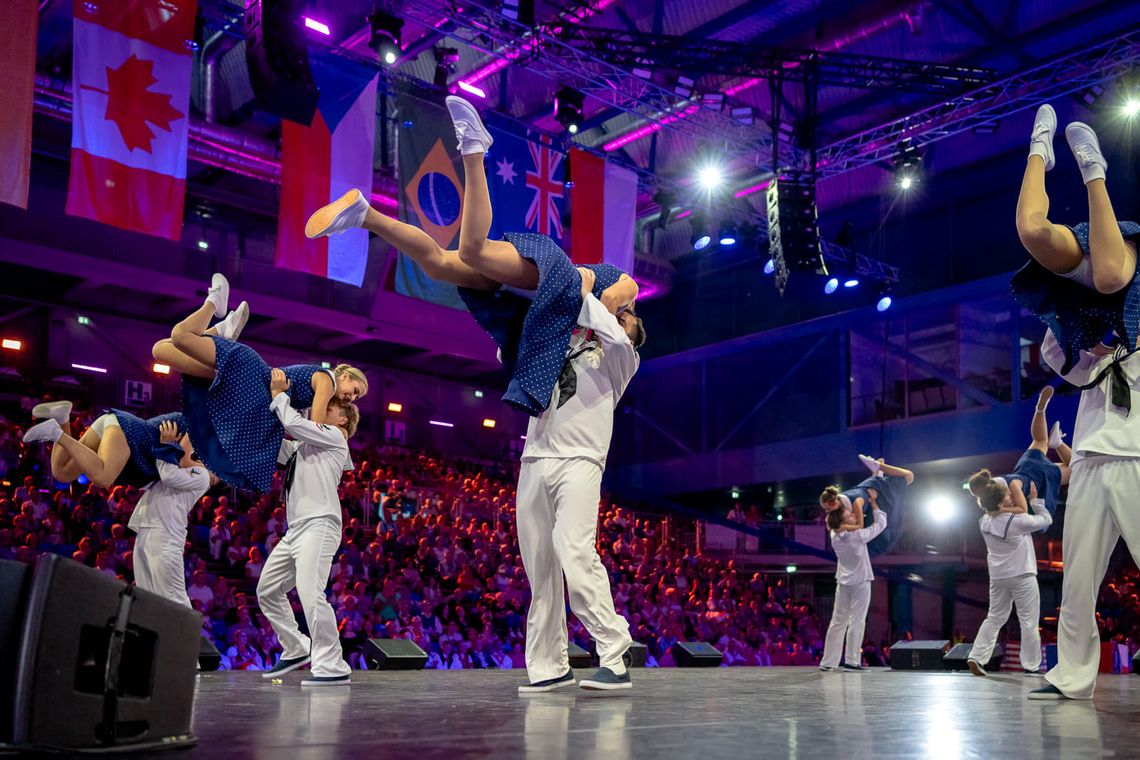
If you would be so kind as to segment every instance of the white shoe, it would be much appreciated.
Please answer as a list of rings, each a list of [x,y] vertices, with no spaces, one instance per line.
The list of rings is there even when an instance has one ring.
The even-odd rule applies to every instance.
[[[215,316],[219,318],[226,316],[228,309],[228,302],[230,286],[225,276],[219,273],[215,273],[212,277],[210,289],[208,289],[206,301],[214,306],[215,312]]]
[[[53,419],[57,421],[62,428],[68,424],[73,405],[71,401],[57,401],[55,402],[47,402],[36,405],[32,410],[32,417],[35,419]]]
[[[869,456],[863,454],[859,454],[858,457],[860,461],[872,474],[876,476],[880,474],[881,468],[880,463],[875,459]]]
[[[1058,448],[1063,443],[1063,439],[1067,436],[1061,430],[1060,421],[1055,421],[1050,432],[1048,442],[1049,448],[1054,449]]]
[[[1053,143],[1057,122],[1056,113],[1050,104],[1042,104],[1037,111],[1031,135],[1030,156],[1037,155],[1042,157],[1045,165],[1045,172],[1054,168],[1055,162]]]
[[[1081,122],[1071,122],[1064,132],[1078,164],[1085,184],[1097,179],[1104,180],[1107,167],[1107,163],[1101,151],[1097,137],[1091,127]]]
[[[493,143],[493,139],[483,124],[477,111],[471,103],[461,97],[449,96],[445,102],[454,125],[461,155],[470,155],[487,152]]]
[[[367,199],[360,190],[355,188],[348,191],[335,201],[320,208],[310,216],[305,225],[306,237],[312,239],[322,237],[352,228],[358,228],[363,226],[366,214],[370,207]]]
[[[25,433],[22,440],[26,444],[45,442],[50,443],[55,443],[62,436],[64,431],[56,419],[52,418],[31,426]]]
[[[218,336],[230,340],[236,341],[240,336],[249,319],[249,309],[248,302],[243,300],[236,309],[230,312],[225,319],[215,325],[215,329]]]

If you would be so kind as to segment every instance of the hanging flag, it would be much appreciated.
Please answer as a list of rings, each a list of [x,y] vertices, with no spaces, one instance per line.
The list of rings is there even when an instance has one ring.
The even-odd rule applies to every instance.
[[[358,188],[369,198],[373,184],[373,144],[375,135],[377,75],[373,69],[315,49],[310,54],[310,66],[314,80],[320,91],[318,110],[309,127],[284,119],[282,123],[281,195],[275,262],[277,266],[309,273],[358,286],[363,284],[368,254],[368,232],[353,228],[337,235],[311,240],[304,236],[305,221],[313,211],[339,197],[352,188]]]
[[[184,208],[191,64],[197,0],[134,0],[114,3],[74,0],[73,131],[67,213],[100,221],[121,228],[176,240],[180,237]]]
[[[0,202],[27,209],[30,168],[35,76],[35,64],[38,18],[38,0],[15,0],[5,6],[5,21],[0,27],[0,50],[4,50],[6,83],[4,88],[0,88]]]
[[[485,162],[493,211],[493,219],[490,237],[497,238],[508,232],[532,232],[547,235],[564,246],[564,218],[567,189],[565,185],[565,153],[553,147],[549,136],[521,130],[513,126],[498,126],[492,117],[487,124],[495,142]]]
[[[570,152],[570,176],[573,182],[570,192],[571,239],[569,248],[572,260],[577,264],[609,263],[632,275],[634,260],[635,226],[638,181],[635,173],[601,157],[573,148]]]

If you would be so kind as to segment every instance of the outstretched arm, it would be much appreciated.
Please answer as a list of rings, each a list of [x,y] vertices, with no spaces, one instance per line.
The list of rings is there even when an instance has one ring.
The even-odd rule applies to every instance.
[[[601,294],[600,301],[611,314],[616,315],[620,311],[631,306],[636,299],[639,291],[637,284],[631,277],[623,273],[615,284],[605,289]]]
[[[272,369],[271,390],[273,397],[270,406],[281,422],[287,434],[292,437],[295,441],[309,443],[321,448],[347,448],[347,442],[344,433],[337,427],[304,419],[289,403],[289,397],[284,391],[289,385],[280,369]]]

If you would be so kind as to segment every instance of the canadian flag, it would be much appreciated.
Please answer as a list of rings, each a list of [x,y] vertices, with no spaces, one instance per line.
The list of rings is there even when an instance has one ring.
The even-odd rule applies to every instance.
[[[96,2],[74,0],[73,133],[67,212],[118,227],[176,240],[180,237],[183,215],[187,156],[188,116],[193,40],[197,0],[123,0]]]

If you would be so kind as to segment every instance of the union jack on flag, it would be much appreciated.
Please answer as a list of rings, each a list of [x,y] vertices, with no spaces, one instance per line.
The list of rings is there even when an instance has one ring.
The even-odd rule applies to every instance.
[[[564,183],[560,180],[556,180],[555,176],[566,154],[549,149],[550,138],[544,135],[541,139],[541,145],[528,141],[529,151],[534,170],[528,170],[526,176],[526,185],[534,191],[534,197],[527,211],[525,222],[527,229],[556,238],[562,238],[562,223],[559,205],[564,193]]]
[[[494,144],[489,154],[487,165],[492,204],[494,211],[490,237],[495,238],[510,232],[531,232],[548,235],[560,244],[566,231],[563,226],[567,192],[564,185],[567,166],[566,154],[552,147],[549,136],[540,137],[514,130],[508,130],[491,125],[490,130],[494,138]]]

